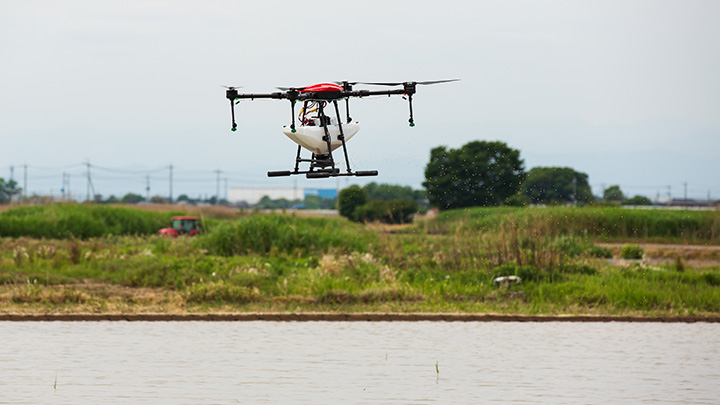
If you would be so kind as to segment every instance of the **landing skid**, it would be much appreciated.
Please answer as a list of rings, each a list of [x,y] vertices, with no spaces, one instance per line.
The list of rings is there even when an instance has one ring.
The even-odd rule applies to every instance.
[[[297,171],[270,171],[267,173],[268,177],[278,177],[305,174],[307,178],[325,178],[345,176],[377,176],[379,172],[375,170],[369,171],[358,171],[342,173],[337,169],[317,169],[319,170]]]
[[[318,103],[319,116],[319,120],[324,131],[325,135],[323,139],[327,144],[327,153],[313,153],[311,159],[301,158],[302,147],[298,146],[294,170],[290,171],[270,171],[267,173],[268,177],[278,177],[294,175],[305,174],[306,178],[324,178],[344,176],[378,176],[378,170],[364,171],[352,171],[350,167],[344,133],[340,119],[340,115],[338,107],[337,100],[332,100],[337,118],[339,132],[338,139],[341,140],[347,171],[342,172],[337,168],[332,154],[331,139],[327,126],[329,121],[326,117],[322,103]],[[300,163],[310,163],[310,170],[299,170]],[[292,126],[294,132],[294,121]],[[350,122],[349,116],[347,121]]]

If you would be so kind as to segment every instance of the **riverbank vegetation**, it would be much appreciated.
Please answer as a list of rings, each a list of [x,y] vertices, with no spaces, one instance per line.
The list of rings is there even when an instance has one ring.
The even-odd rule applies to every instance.
[[[0,313],[140,313],[324,311],[339,312],[455,312],[533,314],[673,315],[720,315],[720,213],[712,211],[648,211],[613,208],[480,208],[442,212],[438,217],[403,226],[365,225],[334,217],[306,218],[291,214],[246,214],[206,219],[206,232],[200,237],[163,238],[153,234],[180,211],[148,212],[124,207],[59,206],[14,208],[0,214]],[[493,279],[513,275],[523,279],[520,285],[493,285]],[[660,245],[656,242],[674,242],[674,246]]]

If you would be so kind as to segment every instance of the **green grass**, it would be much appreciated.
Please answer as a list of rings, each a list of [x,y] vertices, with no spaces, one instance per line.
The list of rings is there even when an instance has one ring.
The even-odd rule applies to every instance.
[[[580,224],[598,223],[598,209],[551,208],[547,213],[537,209],[512,209],[502,208],[447,212],[434,222],[412,226],[403,233],[383,233],[337,218],[302,218],[280,215],[254,215],[239,219],[218,220],[205,235],[194,238],[166,238],[150,235],[123,236],[111,231],[84,239],[7,237],[0,239],[0,310],[9,311],[103,311],[112,308],[123,311],[150,307],[155,311],[281,311],[482,312],[542,314],[573,313],[672,315],[697,314],[720,314],[720,267],[696,268],[671,262],[654,266],[639,262],[623,268],[604,259],[612,253],[593,244],[593,233],[568,220],[563,226],[557,218],[572,218]],[[492,286],[493,278],[506,275],[519,275],[524,283],[507,289]],[[61,210],[87,209],[87,216],[120,217],[126,213],[99,211],[83,206],[72,206]],[[713,218],[691,214],[691,221],[679,214],[677,221],[687,224],[671,237],[682,237],[693,220]],[[38,208],[13,213],[17,217],[37,217]],[[705,235],[701,220],[693,231],[696,238]],[[94,284],[119,288],[94,288]],[[609,213],[624,213],[610,208]]]
[[[26,237],[56,239],[71,238],[80,238],[84,239],[108,235],[146,235],[155,234],[160,228],[168,226],[171,214],[150,212],[128,208],[72,204],[57,204],[53,205],[18,207],[0,213],[0,236],[11,237]]]
[[[226,223],[213,228],[207,235],[201,239],[201,245],[212,253],[225,256],[253,253],[264,254],[289,253],[306,254],[310,252],[325,251],[332,249],[338,249],[346,252],[353,251],[365,251],[370,244],[376,239],[374,234],[365,230],[362,226],[338,219],[318,218],[301,218],[293,216],[279,215],[257,215]]]
[[[720,242],[720,211],[660,210],[650,210],[607,207],[553,207],[523,208],[501,207],[499,208],[472,208],[446,211],[441,213],[437,219],[417,225],[423,232],[440,233],[495,230],[506,228],[523,229],[537,234],[550,235],[588,235],[605,239],[683,241],[707,241]]]

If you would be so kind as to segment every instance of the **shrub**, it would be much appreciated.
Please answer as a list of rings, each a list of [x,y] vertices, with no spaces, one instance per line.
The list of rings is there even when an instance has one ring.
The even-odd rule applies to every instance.
[[[355,221],[359,221],[354,215],[356,208],[364,204],[367,200],[367,198],[365,190],[356,185],[354,185],[344,189],[339,193],[338,200],[339,211],[340,215]]]
[[[579,238],[569,235],[571,236],[560,236],[555,239],[552,244],[553,248],[554,248],[563,253],[569,257],[575,257],[579,256],[583,254],[590,249],[590,242],[585,241]]]
[[[612,250],[607,248],[595,245],[593,245],[589,250],[588,252],[590,256],[601,258],[612,258],[613,256]]]
[[[354,218],[359,221],[366,222],[372,222],[377,221],[385,223],[398,224],[411,222],[413,214],[417,212],[417,203],[413,200],[373,200],[356,208],[354,214]]]
[[[343,220],[324,218],[302,218],[280,215],[256,215],[232,222],[219,225],[198,240],[200,245],[212,253],[228,256],[251,253],[256,253],[266,255],[276,252],[293,253],[297,251],[305,253],[310,252],[325,252],[332,248],[336,248],[346,251],[366,251],[368,245],[374,241],[375,235],[355,225]]]
[[[642,259],[644,254],[644,250],[640,246],[636,245],[625,245],[622,249],[620,254],[621,258],[626,259]]]

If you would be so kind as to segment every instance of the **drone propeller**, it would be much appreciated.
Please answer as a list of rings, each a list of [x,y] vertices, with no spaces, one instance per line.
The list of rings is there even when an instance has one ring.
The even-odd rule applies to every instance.
[[[279,90],[286,91],[300,91],[310,86],[301,86],[299,87],[275,87]]]
[[[332,82],[338,85],[344,86],[346,85],[353,86],[362,82],[355,82],[349,81],[343,80],[345,81],[336,81]]]
[[[410,82],[356,82],[352,84],[356,84],[376,85],[380,86],[398,86],[403,85],[407,83],[411,85],[427,85],[443,83],[459,81],[461,79],[451,79],[447,80],[428,81]]]
[[[226,88],[226,89],[230,90],[234,90],[239,88],[243,88],[245,86],[229,86],[221,85],[220,87]]]

